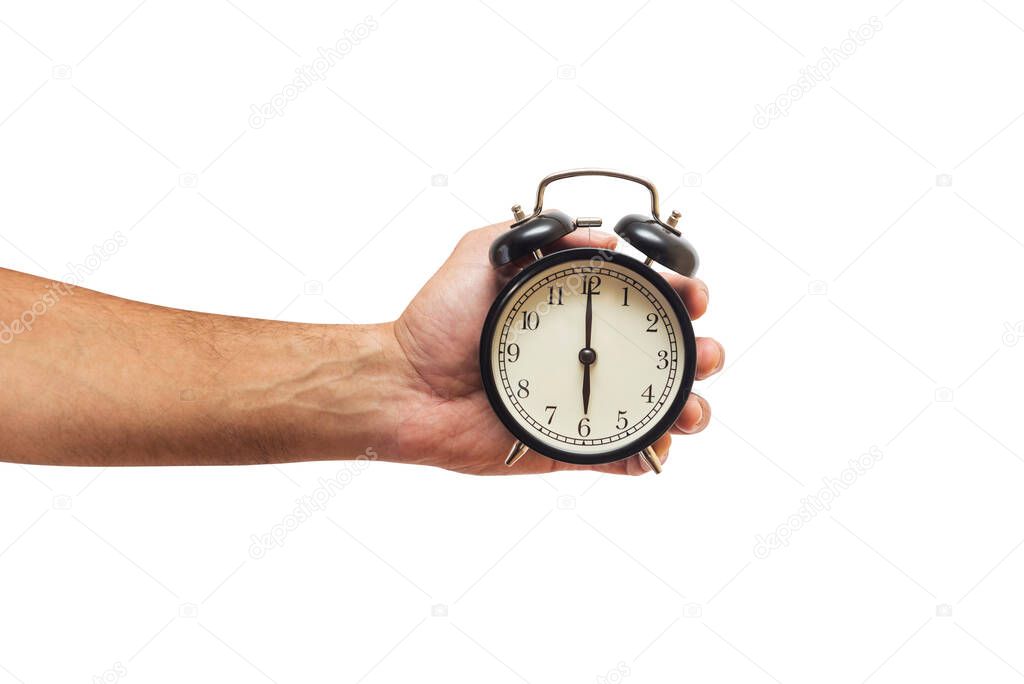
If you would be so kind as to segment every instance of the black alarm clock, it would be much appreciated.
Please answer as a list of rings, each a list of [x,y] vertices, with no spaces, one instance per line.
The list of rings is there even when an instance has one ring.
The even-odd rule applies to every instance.
[[[510,467],[530,449],[553,460],[593,466],[639,455],[653,471],[661,473],[661,463],[652,445],[670,428],[688,398],[695,375],[696,345],[690,317],[677,292],[650,265],[654,261],[684,276],[693,276],[698,264],[696,251],[678,232],[679,211],[664,221],[659,216],[657,188],[645,178],[611,170],[579,169],[550,174],[539,183],[534,210],[528,217],[519,204],[512,208],[515,220],[509,231],[494,241],[489,252],[492,266],[499,268],[532,259],[500,292],[486,317],[480,344],[480,366],[486,395],[498,418],[516,438],[505,461]],[[616,222],[615,233],[647,257],[644,262],[612,250],[592,248],[567,249],[544,256],[544,248],[579,228],[601,227],[601,218],[571,218],[559,210],[543,210],[544,190],[554,181],[579,176],[605,176],[639,183],[651,193],[651,215],[630,214]]]

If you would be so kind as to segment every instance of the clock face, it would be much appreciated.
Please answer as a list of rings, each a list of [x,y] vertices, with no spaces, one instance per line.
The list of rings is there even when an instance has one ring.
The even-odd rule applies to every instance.
[[[691,324],[679,297],[661,277],[640,262],[617,252],[587,248],[561,251],[527,267],[503,291],[488,315],[481,344],[481,364],[485,388],[498,415],[517,438],[535,451],[559,460],[588,464],[610,462],[644,450],[670,427],[690,392],[695,368],[695,344]]]

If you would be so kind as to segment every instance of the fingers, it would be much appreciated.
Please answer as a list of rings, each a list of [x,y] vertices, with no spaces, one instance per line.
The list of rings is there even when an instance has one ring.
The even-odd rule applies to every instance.
[[[503,233],[509,230],[511,222],[508,221],[486,226],[469,231],[460,239],[460,244],[469,246],[478,249],[482,247],[486,250],[490,245],[493,240]]]
[[[663,464],[668,460],[669,450],[671,443],[671,433],[682,434],[694,434],[703,430],[709,423],[711,416],[710,406],[704,398],[692,392],[682,411],[670,430],[655,443],[655,450]],[[573,469],[587,469],[610,474],[629,475],[641,475],[651,470],[640,455],[633,455],[626,459],[612,463],[593,466],[578,466],[561,463],[557,465],[556,470]],[[701,338],[704,342],[716,347],[718,343],[706,338]]]
[[[573,248],[590,247],[601,249],[614,249],[618,241],[618,236],[603,231],[581,228],[561,238],[544,249],[545,254]]]
[[[686,402],[683,409],[673,425],[671,432],[682,434],[694,434],[703,430],[709,423],[711,416],[710,406],[706,400],[695,393],[691,393]]]
[[[690,278],[671,272],[659,272],[680,296],[692,320],[697,320],[707,311],[709,299],[709,291],[707,285],[698,278]]]
[[[724,365],[725,355],[725,351],[721,344],[712,338],[698,337],[696,341],[697,352],[696,375],[696,380],[703,380],[720,371]]]
[[[578,229],[541,249],[545,255],[573,248],[588,247],[611,250],[615,248],[618,240],[617,236],[601,231],[585,229]],[[533,256],[528,256],[504,267],[501,272],[506,277],[510,277],[533,261]],[[500,230],[494,233],[487,233],[495,237],[500,234]],[[490,231],[493,226],[486,229]]]
[[[546,254],[573,248],[586,247],[592,247],[602,249],[614,249],[618,242],[618,237],[612,233],[584,228],[580,228],[554,242],[541,250]],[[463,237],[462,243],[465,247],[486,250],[492,241],[503,233],[510,229],[511,222],[506,221],[481,228],[471,231]],[[525,259],[521,265],[529,263],[531,259]]]
[[[669,460],[669,452],[672,440],[671,435],[666,433],[655,442],[654,448],[663,466]],[[643,457],[636,455],[626,461],[627,474],[634,475],[643,474],[652,470]]]
[[[449,258],[449,262],[478,264],[487,265],[489,261],[488,255],[491,244],[498,237],[509,229],[510,222],[504,222],[469,231],[462,236]]]

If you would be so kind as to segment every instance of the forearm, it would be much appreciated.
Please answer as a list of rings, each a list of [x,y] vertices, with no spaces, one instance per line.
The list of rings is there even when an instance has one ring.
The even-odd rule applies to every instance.
[[[19,462],[76,465],[238,464],[355,457],[369,449],[385,458],[392,449],[397,419],[393,400],[405,391],[398,369],[404,361],[389,326],[335,326],[289,323],[195,313],[138,303],[5,270],[0,272],[0,459]]]

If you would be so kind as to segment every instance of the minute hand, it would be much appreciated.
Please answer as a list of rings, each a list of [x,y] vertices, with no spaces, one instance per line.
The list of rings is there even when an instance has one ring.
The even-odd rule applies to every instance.
[[[588,285],[585,321],[585,349],[589,352],[591,343],[592,323],[592,291]],[[588,414],[591,388],[590,385],[590,362],[584,362],[584,370],[582,391],[584,414]]]
[[[585,348],[591,348],[592,316],[593,318],[592,309],[592,290],[588,285],[585,322]]]

